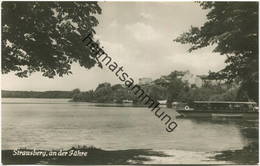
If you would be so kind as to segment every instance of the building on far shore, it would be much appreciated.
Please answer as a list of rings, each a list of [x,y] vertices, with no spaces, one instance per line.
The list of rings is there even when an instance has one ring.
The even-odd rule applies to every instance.
[[[139,78],[139,85],[150,84],[151,84],[153,80],[151,79],[153,78],[142,77],[144,78]]]
[[[198,75],[196,76],[202,80],[202,86],[208,87],[206,86],[212,86],[221,85],[222,87],[226,87],[227,89],[225,82],[225,80],[221,79],[212,79],[207,76],[209,75]]]
[[[221,85],[222,87],[226,87],[225,80],[221,79],[213,79],[208,77],[208,75],[195,75],[191,73],[187,70],[188,71],[184,71],[180,77],[182,80],[183,81],[187,81],[190,86],[192,85],[196,85],[197,87],[201,87],[214,86]]]
[[[188,85],[193,85],[193,84],[197,86],[197,87],[201,87],[203,83],[203,82],[200,77],[197,76],[193,74],[189,71],[187,70],[188,71],[184,71],[182,77],[181,76],[182,81],[186,81],[190,84]]]

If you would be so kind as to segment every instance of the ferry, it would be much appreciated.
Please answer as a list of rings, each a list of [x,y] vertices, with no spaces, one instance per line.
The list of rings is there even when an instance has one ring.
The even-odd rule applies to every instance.
[[[244,102],[224,101],[194,101],[189,104],[183,103],[175,107],[176,111],[181,115],[184,117],[198,117],[202,118],[217,117],[229,117],[246,118],[250,118],[258,119],[258,109],[259,109],[256,102]]]

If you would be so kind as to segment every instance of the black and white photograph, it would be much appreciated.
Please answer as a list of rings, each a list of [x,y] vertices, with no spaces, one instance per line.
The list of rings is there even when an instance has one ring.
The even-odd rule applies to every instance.
[[[259,159],[259,1],[161,1],[1,1],[1,74],[1,164],[6,165],[258,165]]]

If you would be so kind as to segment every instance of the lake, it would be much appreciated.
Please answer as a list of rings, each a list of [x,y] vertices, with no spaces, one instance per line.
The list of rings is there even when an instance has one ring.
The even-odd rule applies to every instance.
[[[143,161],[144,164],[188,164],[192,163],[201,164],[211,164],[254,163],[259,159],[251,156],[255,156],[255,150],[253,145],[258,144],[258,121],[233,119],[194,119],[176,118],[175,120],[178,126],[174,131],[170,133],[165,130],[165,126],[147,107],[119,107],[119,105],[110,105],[87,103],[77,103],[69,102],[68,99],[30,99],[4,98],[2,101],[2,149],[30,148],[41,149],[67,149],[73,146],[82,145],[92,146],[106,150],[148,149],[157,152],[162,152],[168,156],[159,156],[151,155],[147,161]],[[174,118],[177,114],[173,109],[161,108]],[[243,158],[234,158],[244,153],[250,156]],[[231,153],[234,157],[230,158]]]

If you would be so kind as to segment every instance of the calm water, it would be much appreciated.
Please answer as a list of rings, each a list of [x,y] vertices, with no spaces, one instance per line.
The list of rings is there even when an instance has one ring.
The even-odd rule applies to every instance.
[[[74,103],[68,102],[68,99],[2,99],[2,149],[11,149],[23,147],[41,149],[66,149],[76,145],[91,145],[106,150],[146,149],[163,152],[171,156],[166,157],[150,156],[151,160],[143,163],[156,163],[160,164],[175,163],[214,163],[218,164],[223,163],[232,163],[232,160],[216,160],[214,156],[222,152],[233,150],[241,150],[257,140],[258,130],[258,121],[211,119],[195,120],[197,119],[176,119],[178,126],[172,133],[166,132],[165,127],[161,121],[151,113],[149,109],[136,107],[103,107],[88,103]],[[174,117],[178,114],[171,109],[163,108],[164,111]]]

